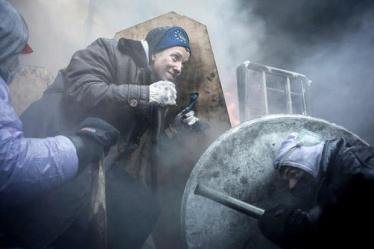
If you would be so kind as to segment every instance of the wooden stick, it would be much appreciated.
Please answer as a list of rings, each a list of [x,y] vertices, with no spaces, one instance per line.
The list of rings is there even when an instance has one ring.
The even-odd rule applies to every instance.
[[[93,165],[92,170],[92,190],[90,207],[89,222],[89,233],[91,245],[90,248],[97,249],[107,249],[107,223],[106,212],[105,189],[105,174],[103,161],[104,157],[102,156],[99,162]]]

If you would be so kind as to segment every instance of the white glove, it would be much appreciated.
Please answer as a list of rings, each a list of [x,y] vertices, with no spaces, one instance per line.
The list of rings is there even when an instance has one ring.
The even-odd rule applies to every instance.
[[[199,122],[199,118],[195,117],[195,112],[191,110],[192,111],[190,111],[185,114],[184,113],[183,123],[187,124],[189,126],[193,126],[198,120]]]
[[[150,85],[149,84],[149,89],[150,93],[149,102],[154,105],[161,106],[172,105],[176,105],[177,92],[175,88],[175,84],[171,82],[167,81],[159,81]]]

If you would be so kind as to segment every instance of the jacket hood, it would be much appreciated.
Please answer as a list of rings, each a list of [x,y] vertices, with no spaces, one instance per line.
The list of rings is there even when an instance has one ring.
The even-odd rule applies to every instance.
[[[319,167],[320,163],[325,142],[321,142],[315,145],[309,146],[298,145],[296,141],[298,133],[291,133],[288,137],[282,144],[280,150],[275,158],[273,163],[275,168],[279,170],[283,167],[288,166],[298,168],[305,171],[311,175],[316,178],[319,172]]]
[[[27,26],[23,18],[11,4],[4,0],[0,0],[0,58],[0,68],[3,72],[7,72],[10,66],[17,56],[23,50],[27,43],[29,34]]]

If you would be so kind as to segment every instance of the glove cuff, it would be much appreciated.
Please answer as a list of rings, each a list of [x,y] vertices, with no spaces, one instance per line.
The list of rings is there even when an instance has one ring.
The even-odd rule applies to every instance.
[[[96,142],[96,143],[101,145],[104,149],[108,149],[117,142],[120,135],[117,129],[106,122],[100,119],[96,118],[87,118],[78,126],[76,134],[77,135],[83,138],[85,142],[88,141],[88,144],[91,144],[91,140]],[[89,140],[86,140],[87,137]]]
[[[77,175],[81,173],[90,162],[92,161],[93,157],[92,151],[89,149],[87,145],[82,138],[82,137],[74,135],[68,135],[70,136],[65,136],[72,142],[76,149],[78,160],[79,160],[78,169]]]

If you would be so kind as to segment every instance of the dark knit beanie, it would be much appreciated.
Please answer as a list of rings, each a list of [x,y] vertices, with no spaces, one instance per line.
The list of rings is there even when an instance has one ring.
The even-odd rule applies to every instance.
[[[149,47],[149,58],[156,52],[170,47],[177,46],[181,46],[187,48],[191,55],[191,48],[190,48],[188,35],[184,29],[180,27],[176,27],[162,26],[164,27],[159,27],[152,30],[148,33],[145,39],[148,43]]]
[[[189,43],[189,39],[187,34],[185,30],[179,27],[173,27],[167,31],[159,43],[156,47],[155,51],[159,51],[170,47],[176,46],[180,46],[184,47],[188,49],[188,51],[191,51]]]

